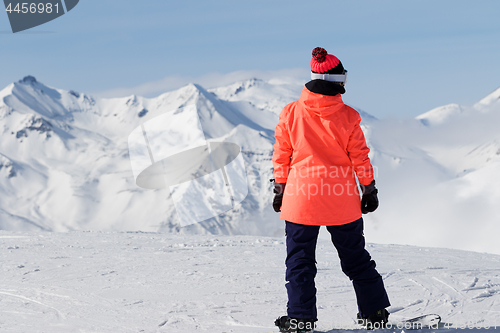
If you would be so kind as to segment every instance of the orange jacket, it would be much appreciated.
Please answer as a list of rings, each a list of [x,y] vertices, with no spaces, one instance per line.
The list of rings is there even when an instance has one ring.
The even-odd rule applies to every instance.
[[[343,103],[341,95],[330,96],[314,93],[304,87],[299,100],[286,105],[280,114],[278,124],[275,131],[275,142],[273,155],[274,177],[276,183],[286,183],[280,218],[291,222],[309,225],[340,225],[355,221],[362,216],[361,210],[360,195],[356,183],[355,174],[362,185],[369,185],[373,179],[373,169],[368,155],[369,151],[360,124],[361,118],[357,111]]]

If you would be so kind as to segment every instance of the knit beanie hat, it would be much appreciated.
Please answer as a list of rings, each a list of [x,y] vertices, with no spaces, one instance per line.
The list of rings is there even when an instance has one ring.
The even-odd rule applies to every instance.
[[[344,68],[342,64],[339,59],[335,56],[327,53],[325,49],[320,47],[316,47],[312,52],[312,58],[310,63],[311,67],[311,71],[314,73],[325,74],[344,74]]]

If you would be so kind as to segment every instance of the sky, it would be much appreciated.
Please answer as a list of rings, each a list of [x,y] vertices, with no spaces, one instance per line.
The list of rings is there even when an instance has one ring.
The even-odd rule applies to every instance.
[[[252,1],[196,0],[171,1],[167,0],[80,0],[79,4],[70,12],[55,20],[26,31],[12,34],[6,12],[0,14],[0,89],[30,74],[49,86],[88,93],[97,97],[116,97],[133,93],[148,97],[153,97],[191,82],[200,83],[205,87],[228,83],[233,78],[242,79],[246,76],[293,75],[307,81],[312,48],[320,46],[338,57],[349,72],[345,102],[381,118],[414,117],[436,107],[452,103],[470,106],[500,86],[500,19],[500,1],[486,0],[474,2],[460,0],[420,1],[380,0],[336,1],[256,0]]]

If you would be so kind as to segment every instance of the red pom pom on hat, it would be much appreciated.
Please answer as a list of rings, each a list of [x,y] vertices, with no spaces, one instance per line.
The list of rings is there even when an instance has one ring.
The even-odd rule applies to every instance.
[[[326,59],[327,53],[327,52],[324,48],[318,47],[316,47],[312,52],[312,56],[314,59],[316,61],[321,63],[322,62]]]
[[[315,73],[325,73],[339,65],[340,61],[336,56],[327,53],[325,49],[320,47],[316,47],[312,53],[312,58],[310,63],[311,67],[311,71]]]

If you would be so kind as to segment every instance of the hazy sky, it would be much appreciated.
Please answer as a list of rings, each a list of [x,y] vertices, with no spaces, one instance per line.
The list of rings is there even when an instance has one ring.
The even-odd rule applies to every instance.
[[[185,0],[181,1],[159,0],[82,0],[72,11],[58,19],[25,32],[12,34],[6,13],[0,14],[0,89],[30,73],[49,86],[100,95],[108,92],[140,90],[141,94],[151,97],[159,94],[153,89],[149,92],[139,88],[160,80],[171,82],[172,89],[196,78],[219,77],[237,71],[276,71],[307,72],[312,49],[320,45],[339,57],[350,74],[345,101],[378,117],[412,117],[436,107],[450,103],[471,105],[500,86],[500,1],[425,0],[415,1],[388,0],[324,1],[257,1]]]

